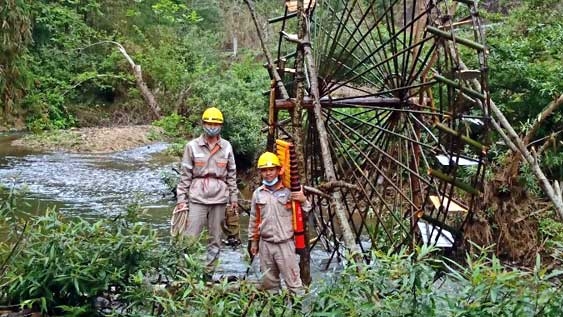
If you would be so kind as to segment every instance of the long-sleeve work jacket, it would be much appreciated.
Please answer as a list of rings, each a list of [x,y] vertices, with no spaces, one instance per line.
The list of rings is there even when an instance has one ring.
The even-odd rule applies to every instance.
[[[236,166],[232,146],[227,140],[220,138],[213,149],[210,149],[203,135],[188,142],[185,147],[182,160],[180,179],[177,189],[177,199],[178,203],[189,202],[203,204],[212,204],[233,203],[237,202],[238,192],[236,181]]]
[[[294,234],[293,222],[292,201],[290,196],[291,192],[288,188],[284,187],[280,181],[275,189],[269,189],[263,185],[256,189],[253,194],[251,202],[251,208],[249,222],[249,239],[253,241],[262,240],[273,243],[281,243],[293,238]],[[310,202],[306,201],[300,206],[304,212],[309,212],[312,208]]]

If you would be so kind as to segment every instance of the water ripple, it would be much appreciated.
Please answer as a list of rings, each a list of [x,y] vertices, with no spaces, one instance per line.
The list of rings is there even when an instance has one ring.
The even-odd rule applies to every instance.
[[[63,203],[61,209],[72,214],[96,213],[111,214],[122,212],[130,204],[136,202],[145,205],[169,208],[169,202],[163,197],[169,190],[161,180],[161,175],[171,170],[175,163],[170,160],[164,161],[155,159],[155,155],[167,149],[168,143],[157,143],[130,150],[108,154],[78,154],[58,152],[50,153],[31,154],[20,156],[8,155],[0,158],[0,183],[9,186],[13,185],[17,188],[27,187],[31,195],[38,198]]]

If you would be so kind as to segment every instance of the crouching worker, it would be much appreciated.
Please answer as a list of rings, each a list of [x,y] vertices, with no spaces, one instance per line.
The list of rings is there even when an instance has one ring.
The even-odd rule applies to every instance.
[[[252,255],[260,254],[260,270],[263,275],[261,288],[273,292],[279,291],[281,287],[280,278],[280,272],[290,292],[296,294],[303,294],[304,290],[300,275],[300,270],[295,252],[294,233],[292,218],[292,200],[301,202],[303,211],[307,212],[311,210],[311,206],[302,191],[292,192],[282,184],[280,176],[283,172],[279,159],[274,153],[266,152],[259,157],[257,166],[262,179],[262,185],[254,191],[251,202],[249,226],[250,251]]]

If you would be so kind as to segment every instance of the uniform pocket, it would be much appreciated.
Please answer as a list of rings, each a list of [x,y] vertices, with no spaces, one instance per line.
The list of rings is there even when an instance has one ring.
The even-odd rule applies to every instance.
[[[225,159],[217,159],[216,161],[216,165],[219,173],[225,170],[227,166],[228,161]]]
[[[200,159],[194,159],[194,175],[200,176],[206,164],[206,160]]]

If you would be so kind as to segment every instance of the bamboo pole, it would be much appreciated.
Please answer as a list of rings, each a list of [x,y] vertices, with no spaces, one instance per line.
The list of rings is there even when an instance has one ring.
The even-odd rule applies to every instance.
[[[310,44],[309,23],[307,15],[305,19],[306,27],[306,31],[303,38],[303,47],[307,69],[310,75],[310,84],[311,82],[310,92],[313,98],[313,109],[316,127],[319,135],[319,141],[321,149],[321,154],[326,178],[328,182],[338,181],[336,175],[328,141],[328,134],[325,127],[322,113],[319,93],[318,76],[315,62],[312,53]],[[350,251],[352,256],[358,263],[361,262],[361,251],[355,242],[355,238],[350,227],[342,201],[342,196],[340,191],[332,191],[331,196],[330,205],[335,211],[342,230],[344,243],[345,247]]]
[[[290,112],[292,123],[292,129],[293,141],[295,148],[295,152],[297,159],[299,180],[300,178],[300,184],[306,184],[304,145],[303,139],[302,118],[303,103],[305,92],[304,82],[305,78],[304,71],[304,53],[302,48],[298,47],[295,63],[295,67],[296,71],[295,76],[296,88],[295,92],[296,100],[294,108]],[[307,222],[305,217],[304,225],[305,243],[305,248],[299,251],[300,259],[300,272],[301,278],[304,284],[309,285],[312,281],[310,269],[310,258],[307,228]],[[298,27],[298,36],[300,40],[305,36],[305,12],[303,0],[297,1]]]
[[[553,204],[561,220],[563,220],[563,199],[560,194],[556,192],[554,188],[541,169],[537,160],[527,148],[526,145],[508,121],[500,109],[496,105],[492,99],[488,99],[491,101],[489,105],[493,116],[493,125],[511,149],[516,149],[519,153],[531,167],[534,174],[538,180],[540,185]],[[481,90],[481,84],[476,78],[471,81],[474,90],[479,91]],[[459,63],[460,70],[468,70],[467,66],[462,61],[460,56],[457,56]],[[457,55],[457,51],[450,44],[449,48],[451,53]],[[547,108],[555,107],[550,103]],[[560,99],[559,97],[554,103],[558,103]],[[478,100],[476,101],[484,107],[484,105]]]
[[[289,99],[289,96],[281,78],[273,62],[272,56],[264,41],[263,33],[258,21],[255,10],[253,0],[245,0],[256,28],[260,42],[262,48],[267,60],[267,66],[270,73],[274,78],[277,87],[282,95],[283,99]]]

